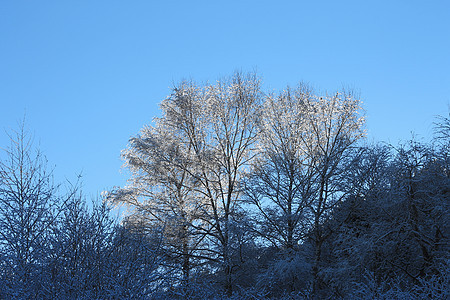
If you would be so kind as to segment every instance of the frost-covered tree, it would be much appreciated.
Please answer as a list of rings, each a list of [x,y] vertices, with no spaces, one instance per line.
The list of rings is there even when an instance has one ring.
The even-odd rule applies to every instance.
[[[121,153],[126,165],[132,174],[127,187],[115,190],[109,195],[109,199],[116,203],[126,204],[133,209],[133,215],[128,217],[128,222],[163,232],[167,263],[165,266],[174,277],[182,277],[182,282],[185,287],[189,283],[191,272],[198,263],[194,258],[202,256],[199,249],[203,242],[205,232],[195,229],[203,222],[199,216],[201,208],[204,204],[196,189],[199,184],[193,176],[197,167],[192,165],[186,158],[194,146],[189,142],[182,129],[174,126],[170,122],[172,111],[162,102],[163,117],[155,120],[155,126],[147,126],[143,128],[138,136],[130,139],[129,147]],[[183,90],[183,96],[186,101],[195,95],[195,88],[191,85],[185,84]],[[174,90],[174,97],[180,96],[180,91]]]
[[[45,158],[38,149],[33,147],[32,140],[23,127],[11,137],[11,146],[0,154],[0,299],[83,299],[140,298],[150,297],[158,287],[158,261],[161,256],[159,250],[158,235],[148,233],[144,236],[136,231],[123,226],[119,226],[111,216],[110,209],[106,203],[96,203],[88,206],[77,185],[68,185],[68,191],[62,193],[58,186],[53,184],[52,173],[47,167]]]
[[[260,155],[253,166],[253,172],[246,184],[247,197],[257,210],[261,220],[257,229],[261,236],[276,246],[282,246],[288,249],[294,249],[299,242],[304,243],[308,234],[314,249],[312,266],[313,276],[313,292],[318,292],[321,288],[320,270],[322,246],[329,233],[322,225],[328,219],[333,208],[345,195],[343,180],[344,175],[350,167],[353,159],[352,148],[364,134],[363,128],[364,122],[359,100],[350,93],[339,92],[331,96],[319,97],[304,85],[300,85],[296,90],[288,89],[277,96],[268,96],[265,103],[263,117],[260,123]]]
[[[380,222],[380,217],[374,212],[379,212],[379,201],[369,199],[384,199],[388,196],[389,180],[387,176],[391,159],[391,152],[389,147],[381,145],[374,146],[364,146],[353,152],[354,156],[352,168],[345,175],[343,182],[347,192],[342,200],[333,209],[328,219],[322,226],[329,234],[323,245],[322,258],[322,279],[326,284],[327,292],[335,297],[341,297],[352,291],[355,287],[355,283],[363,281],[366,270],[370,268],[374,256],[371,250],[377,238],[372,236],[372,229]]]
[[[74,196],[74,190],[63,196],[59,195],[57,186],[53,184],[52,173],[46,166],[46,160],[39,150],[33,147],[32,138],[26,133],[23,124],[19,131],[10,136],[11,143],[9,148],[5,149],[0,158],[0,256],[1,276],[3,280],[3,288],[9,297],[28,298],[36,298],[40,297],[42,281],[42,275],[50,247],[51,229],[68,200]]]
[[[353,175],[357,179],[352,183],[357,186],[333,212],[327,226],[334,229],[325,243],[324,257],[326,281],[329,290],[339,291],[340,295],[350,295],[363,286],[368,298],[372,297],[370,293],[395,297],[442,299],[447,294],[448,272],[444,271],[448,264],[448,236],[449,232],[448,205],[449,178],[448,173],[448,149],[413,141],[395,148],[386,146],[367,147],[359,158],[357,171]]]
[[[183,258],[183,272],[185,277],[188,275],[191,257],[201,260],[205,258],[216,265],[223,274],[227,294],[232,295],[233,250],[233,224],[241,194],[240,184],[249,162],[253,157],[252,148],[256,138],[257,130],[255,123],[261,97],[258,78],[254,75],[245,76],[237,73],[232,78],[201,86],[185,82],[173,89],[173,93],[160,104],[164,115],[156,121],[156,127],[146,127],[138,138],[132,139],[130,148],[124,152],[124,158],[133,173],[130,186],[115,193],[118,200],[140,208],[142,218],[155,220],[165,229],[167,241],[178,243],[178,252]]]
[[[438,117],[438,122],[435,123],[435,132],[437,136],[437,140],[444,141],[442,142],[446,143],[450,142],[450,112],[447,117],[441,116]]]
[[[213,85],[207,85],[202,88],[194,95],[183,85],[176,89],[174,94],[162,103],[162,107],[167,113],[166,123],[182,131],[190,151],[186,153],[183,164],[196,167],[192,169],[182,167],[188,171],[198,185],[195,189],[198,193],[202,203],[200,216],[203,223],[201,229],[205,232],[209,244],[208,255],[212,260],[220,263],[225,279],[225,290],[229,296],[232,292],[232,277],[233,261],[231,245],[232,233],[232,224],[241,194],[240,183],[249,161],[253,158],[252,147],[256,138],[257,130],[255,123],[261,97],[258,78],[254,75],[243,76],[237,73],[231,79],[219,81]]]
[[[215,240],[223,267],[225,279],[225,289],[228,296],[232,295],[233,281],[232,275],[234,264],[232,241],[231,225],[234,220],[241,196],[241,182],[246,171],[249,163],[254,157],[253,146],[256,140],[258,130],[255,125],[258,115],[261,94],[259,80],[255,75],[244,76],[236,73],[229,81],[223,81],[208,87],[207,96],[207,108],[209,123],[209,142],[207,150],[212,154],[199,177],[203,187],[202,191],[208,200],[209,208],[206,212],[212,229],[212,236]]]
[[[86,297],[95,298],[102,297],[108,289],[106,275],[110,269],[110,254],[111,244],[114,234],[114,221],[109,214],[111,210],[103,203],[93,205],[92,209],[88,209],[87,204],[79,193],[75,198],[71,200],[63,211],[52,229],[51,250],[51,255],[48,260],[48,290],[51,297],[70,298],[81,298]]]
[[[127,204],[133,209],[120,231],[116,231],[107,252],[112,263],[104,271],[114,284],[103,286],[107,296],[171,298],[292,298],[320,298],[421,297],[438,298],[448,296],[448,231],[449,160],[447,122],[445,118],[437,125],[437,142],[428,144],[413,142],[398,147],[380,146],[359,146],[364,134],[364,119],[361,103],[353,94],[343,91],[321,97],[304,85],[278,93],[265,94],[261,91],[259,79],[254,75],[237,74],[227,79],[201,85],[191,82],[183,82],[172,89],[172,94],[160,104],[162,115],[150,126],[144,127],[123,152],[124,163],[131,173],[128,187],[114,190],[109,196],[109,200]],[[143,287],[140,294],[130,292],[137,287]]]
[[[313,192],[313,179],[314,171],[309,161],[309,157],[302,140],[305,134],[305,116],[307,112],[305,105],[313,95],[307,85],[300,85],[296,90],[288,89],[278,96],[270,95],[266,97],[261,118],[258,123],[260,128],[258,154],[252,165],[252,171],[246,183],[246,197],[252,208],[256,208],[257,216],[256,221],[258,225],[255,229],[260,236],[274,246],[292,250],[305,235],[304,212],[312,200]]]
[[[329,217],[335,205],[339,203],[346,194],[340,183],[347,170],[351,166],[352,154],[352,148],[364,135],[364,117],[362,113],[360,100],[350,93],[344,91],[322,97],[318,96],[311,98],[305,104],[305,135],[301,138],[308,160],[308,167],[313,167],[314,193],[314,197],[309,206],[311,217],[310,227],[311,231],[310,238],[314,246],[313,273],[313,293],[318,294],[322,288],[321,270],[322,252],[322,245],[330,233],[322,225]]]
[[[103,294],[97,298],[110,299],[149,299],[154,298],[156,293],[161,289],[171,283],[166,281],[165,271],[162,267],[164,264],[164,248],[162,244],[163,241],[161,233],[135,223],[129,224],[125,222],[119,226],[115,226],[111,241],[108,248],[105,249],[107,255],[103,258],[106,268],[103,274],[103,283],[105,287]]]
[[[112,216],[110,208],[106,202],[95,202],[90,205],[79,195],[68,203],[67,208],[63,210],[56,224],[52,229],[51,246],[47,260],[44,277],[46,283],[42,286],[43,298],[78,299],[118,299],[143,298],[150,297],[161,284],[158,269],[161,256],[160,249],[159,236],[139,228],[132,227],[127,224],[118,225]]]
[[[448,235],[449,229],[448,225],[449,195],[450,186],[448,148],[444,147],[438,148],[412,140],[409,144],[403,145],[395,150],[396,154],[391,167],[391,176],[390,203],[400,209],[394,218],[399,225],[393,228],[403,233],[408,240],[404,245],[412,257],[403,254],[395,261],[389,260],[393,267],[401,271],[413,281],[435,272],[438,257],[442,257],[442,253],[448,252]]]

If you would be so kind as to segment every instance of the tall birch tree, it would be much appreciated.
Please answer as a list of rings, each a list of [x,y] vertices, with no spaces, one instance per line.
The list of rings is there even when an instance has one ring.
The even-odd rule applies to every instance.
[[[351,147],[364,135],[363,127],[364,121],[359,100],[349,93],[339,92],[333,95],[319,96],[302,83],[296,90],[288,89],[276,96],[272,95],[266,96],[263,117],[259,123],[261,129],[258,158],[253,165],[252,174],[246,182],[246,194],[249,201],[257,209],[260,221],[256,229],[260,235],[274,246],[294,250],[299,242],[304,242],[308,236],[313,244],[313,259],[312,263],[313,279],[313,291],[317,294],[321,288],[320,269],[323,243],[329,234],[323,226],[335,206],[344,196],[342,177],[349,168],[352,157]]]
[[[241,181],[253,156],[253,148],[258,130],[255,124],[262,95],[260,91],[259,80],[255,75],[244,75],[237,73],[233,77],[210,84],[198,86],[191,82],[184,82],[173,89],[173,93],[160,104],[164,115],[156,121],[156,127],[145,127],[139,136],[130,140],[130,148],[122,153],[127,165],[132,170],[132,178],[128,187],[112,193],[117,201],[130,204],[142,213],[141,218],[149,218],[164,226],[167,232],[166,237],[172,241],[171,234],[176,236],[175,240],[185,246],[181,246],[185,265],[191,264],[186,260],[193,255],[187,253],[183,237],[190,234],[191,239],[195,234],[196,238],[189,242],[197,251],[196,259],[206,259],[217,264],[224,277],[225,292],[231,296],[233,289],[233,272],[232,225],[241,197]],[[188,276],[187,267],[183,268],[184,277]]]
[[[252,171],[246,183],[246,197],[252,207],[256,209],[257,214],[255,231],[273,246],[292,250],[304,236],[306,227],[304,225],[305,211],[312,199],[313,193],[313,169],[303,143],[305,116],[307,112],[305,105],[313,95],[310,88],[301,83],[296,89],[288,88],[278,95],[268,95],[265,100],[262,116],[258,123],[260,128],[258,157],[252,165]]]
[[[309,207],[311,215],[310,222],[311,233],[310,237],[314,246],[313,273],[313,293],[318,295],[322,287],[322,280],[320,275],[322,256],[322,245],[331,232],[322,226],[327,219],[335,206],[344,199],[345,191],[341,185],[342,179],[346,171],[351,167],[352,153],[352,147],[365,135],[364,128],[364,117],[362,112],[360,100],[350,93],[343,91],[333,95],[315,96],[305,103],[305,126],[304,130],[306,134],[302,136],[302,143],[309,161],[308,166],[313,168],[315,189],[314,198]]]
[[[254,152],[253,146],[256,140],[258,130],[255,124],[262,95],[260,89],[259,79],[253,74],[245,76],[237,72],[232,78],[204,86],[196,97],[185,97],[185,87],[180,86],[173,97],[166,99],[161,106],[168,111],[166,122],[170,123],[172,127],[182,130],[189,144],[189,149],[184,160],[184,165],[195,166],[195,169],[186,169],[199,185],[196,189],[205,203],[202,210],[202,220],[206,226],[202,228],[208,238],[210,244],[209,255],[212,260],[220,263],[225,279],[225,290],[228,295],[232,295],[233,287],[233,251],[231,247],[232,237],[231,224],[234,220],[241,195],[241,182],[250,162],[253,158]]]
[[[191,151],[192,146],[187,140],[182,129],[170,125],[167,120],[171,118],[171,108],[162,103],[163,117],[155,120],[155,126],[144,126],[139,135],[130,139],[129,146],[121,153],[126,166],[132,173],[128,186],[115,190],[109,194],[109,199],[116,203],[127,204],[134,212],[128,217],[128,221],[162,231],[167,257],[166,267],[172,270],[174,276],[179,277],[177,270],[181,271],[182,282],[185,287],[189,283],[191,272],[194,267],[193,257],[198,253],[196,252],[204,237],[203,233],[199,234],[194,229],[193,223],[199,223],[198,213],[202,203],[196,195],[195,186],[198,185],[192,176],[195,172],[191,169],[191,165],[186,160],[186,154]],[[193,97],[195,93],[195,87],[184,84],[182,96],[179,89],[175,89],[173,94],[185,98]]]

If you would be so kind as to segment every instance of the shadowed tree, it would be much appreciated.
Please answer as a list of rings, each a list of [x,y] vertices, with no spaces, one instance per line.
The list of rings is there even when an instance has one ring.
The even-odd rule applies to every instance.
[[[52,172],[48,170],[45,158],[40,151],[34,148],[31,137],[26,133],[23,124],[19,131],[10,136],[11,143],[9,148],[5,149],[0,158],[0,256],[5,287],[3,287],[9,295],[21,298],[35,298],[40,297],[42,275],[49,250],[49,243],[51,239],[51,229],[66,204],[75,194],[75,189],[63,196],[58,195],[58,187],[53,184]]]
[[[363,126],[364,122],[360,101],[351,94],[344,91],[330,96],[309,98],[305,106],[305,129],[306,134],[301,138],[309,160],[308,167],[313,167],[315,187],[314,198],[309,207],[311,214],[311,238],[314,248],[313,271],[313,294],[319,295],[322,288],[320,274],[322,256],[322,245],[330,233],[321,226],[329,216],[334,206],[342,200],[346,193],[341,187],[342,176],[351,165],[352,155],[352,148],[360,138],[364,136]]]

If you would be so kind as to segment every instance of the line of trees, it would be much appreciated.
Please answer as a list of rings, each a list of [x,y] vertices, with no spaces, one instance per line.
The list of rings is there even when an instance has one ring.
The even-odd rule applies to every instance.
[[[396,147],[382,144],[364,145],[364,116],[360,100],[350,91],[343,90],[330,94],[320,95],[304,83],[281,92],[264,93],[258,75],[237,73],[216,83],[199,85],[191,81],[181,82],[160,105],[162,116],[131,139],[122,156],[131,175],[127,186],[111,190],[101,203],[88,208],[76,184],[63,192],[53,184],[41,154],[33,151],[23,130],[16,136],[0,165],[0,298],[84,298],[215,299],[221,298],[254,299],[279,298],[318,299],[354,298],[387,299],[421,298],[444,299],[448,296],[450,161],[449,118],[441,118],[436,125],[436,137],[425,144],[414,140]],[[128,206],[131,211],[119,224],[110,217],[110,204]]]
[[[357,292],[389,293],[396,289],[409,293],[423,287],[430,277],[440,293],[445,293],[443,277],[448,255],[448,158],[448,119],[442,120],[437,131],[441,134],[432,145],[415,142],[395,148],[390,146],[363,146],[364,116],[360,101],[350,92],[344,90],[320,96],[305,84],[276,93],[264,93],[256,74],[238,74],[212,84],[199,85],[191,81],[178,84],[170,96],[161,103],[162,117],[154,119],[154,125],[144,127],[138,136],[131,138],[129,147],[122,153],[125,163],[132,173],[128,186],[111,191],[108,200],[135,208],[135,213],[129,217],[146,227],[160,230],[164,237],[163,248],[167,256],[165,268],[174,274],[170,295],[182,297],[198,293],[199,285],[214,295],[222,291],[227,297],[246,292],[258,298],[293,295],[318,298],[355,296]],[[368,292],[365,285],[374,284],[377,290]],[[366,248],[356,248],[360,244]]]
[[[78,184],[62,186],[54,184],[52,170],[48,168],[46,159],[39,150],[33,146],[33,138],[27,134],[22,125],[20,130],[12,134],[10,146],[3,151],[0,162],[0,299],[119,299],[144,298],[150,295],[148,289],[154,289],[155,283],[159,278],[158,265],[161,237],[159,233],[150,234],[142,227],[129,226],[126,222],[120,225],[112,218],[111,211],[106,202],[95,201],[89,205],[83,196]]]

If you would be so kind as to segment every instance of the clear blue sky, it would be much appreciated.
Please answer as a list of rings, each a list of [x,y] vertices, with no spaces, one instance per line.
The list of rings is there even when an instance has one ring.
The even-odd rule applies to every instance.
[[[17,124],[26,113],[26,123],[50,162],[55,167],[56,181],[66,177],[73,181],[79,172],[83,173],[84,191],[93,197],[99,191],[126,184],[126,174],[121,174],[120,151],[126,147],[129,137],[137,134],[140,128],[159,114],[158,103],[170,93],[170,86],[186,77],[201,81],[213,81],[236,70],[249,71],[258,70],[268,89],[280,89],[303,80],[319,89],[332,91],[343,86],[359,91],[368,115],[367,125],[369,140],[396,142],[409,139],[412,131],[423,137],[430,136],[435,115],[447,115],[450,99],[450,1],[441,0],[425,1],[398,0],[383,1],[114,1],[5,1],[0,2],[0,147],[9,145],[5,130],[17,129]]]

